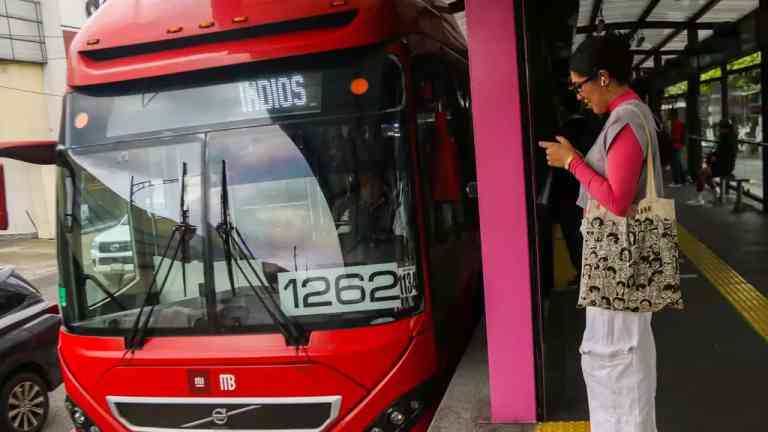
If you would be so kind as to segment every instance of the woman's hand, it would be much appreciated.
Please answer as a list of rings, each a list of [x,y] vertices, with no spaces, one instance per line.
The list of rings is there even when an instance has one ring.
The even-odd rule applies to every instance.
[[[561,136],[556,136],[557,142],[540,141],[539,145],[546,150],[547,162],[549,166],[561,168],[565,168],[566,162],[572,160],[578,153],[567,139]]]

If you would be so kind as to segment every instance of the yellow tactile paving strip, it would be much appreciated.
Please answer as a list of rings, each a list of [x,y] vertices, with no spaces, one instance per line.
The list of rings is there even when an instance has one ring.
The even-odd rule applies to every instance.
[[[678,230],[680,249],[702,273],[722,294],[737,310],[754,329],[759,334],[768,342],[768,299],[753,286],[745,280],[706,246],[693,236],[682,226],[678,224]]]
[[[574,421],[572,422],[551,422],[539,423],[536,427],[536,432],[590,432],[590,426],[589,422],[583,421]]]

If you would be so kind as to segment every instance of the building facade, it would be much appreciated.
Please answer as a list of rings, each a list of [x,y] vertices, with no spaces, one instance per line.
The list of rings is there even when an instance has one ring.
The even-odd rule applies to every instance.
[[[66,88],[66,48],[89,15],[96,11],[104,0],[0,0],[0,102],[0,140],[27,140],[54,139],[58,136],[63,95]],[[55,169],[50,166],[41,166],[0,158],[0,238],[55,238]]]

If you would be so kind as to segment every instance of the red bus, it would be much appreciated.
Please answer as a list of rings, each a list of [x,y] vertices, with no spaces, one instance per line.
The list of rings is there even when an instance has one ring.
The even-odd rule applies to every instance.
[[[475,176],[465,38],[452,18],[417,0],[294,0],[183,2],[108,1],[78,34],[70,49],[68,85],[58,150],[58,247],[63,325],[59,350],[69,410],[78,431],[248,430],[253,431],[425,431],[448,374],[459,358],[478,314],[481,276],[477,205],[470,193]]]

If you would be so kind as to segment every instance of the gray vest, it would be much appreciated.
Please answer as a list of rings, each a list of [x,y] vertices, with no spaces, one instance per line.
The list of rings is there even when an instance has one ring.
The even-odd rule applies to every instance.
[[[615,138],[627,123],[631,126],[642,147],[643,153],[643,167],[638,185],[638,190],[633,203],[637,203],[645,197],[646,193],[647,163],[646,158],[649,145],[653,152],[653,160],[655,172],[656,189],[659,197],[663,197],[663,179],[657,139],[657,127],[653,115],[648,107],[639,100],[631,100],[621,104],[612,111],[599,136],[585,157],[585,162],[604,178],[606,174],[606,164],[608,151]],[[577,204],[586,209],[588,202],[591,198],[585,187],[581,184],[579,197]],[[643,121],[636,111],[626,106],[630,104],[637,108],[645,116],[645,124],[650,130],[646,132]],[[647,142],[649,134],[651,142]]]

